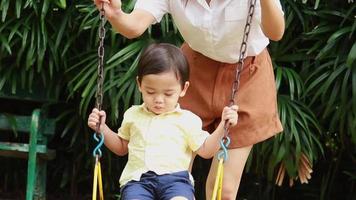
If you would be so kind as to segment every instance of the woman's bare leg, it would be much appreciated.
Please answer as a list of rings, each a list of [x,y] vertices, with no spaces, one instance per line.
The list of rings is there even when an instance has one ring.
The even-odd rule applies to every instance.
[[[242,148],[230,149],[228,151],[229,158],[224,164],[224,174],[223,183],[222,196],[221,200],[235,200],[236,198],[242,174],[248,157],[253,146],[254,145],[243,147]],[[217,157],[215,155],[211,165],[206,184],[206,200],[211,200],[213,190],[216,176],[217,169],[218,165]]]

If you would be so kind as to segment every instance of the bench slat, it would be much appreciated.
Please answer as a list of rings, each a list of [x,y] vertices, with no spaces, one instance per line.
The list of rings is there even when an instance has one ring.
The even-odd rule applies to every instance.
[[[26,158],[28,157],[29,145],[24,143],[0,142],[0,154],[1,156],[12,157]],[[41,158],[49,160],[54,158],[55,156],[55,151],[50,149],[48,149],[46,145],[38,145],[40,144],[36,145],[36,152],[38,153]]]
[[[0,115],[0,129],[3,130],[11,131],[15,130],[21,132],[26,132],[28,133],[30,129],[31,120],[31,116],[8,115],[1,114]],[[45,123],[44,124],[43,130],[45,135],[53,135],[55,131],[55,120],[53,119],[43,119],[42,118],[41,123]]]

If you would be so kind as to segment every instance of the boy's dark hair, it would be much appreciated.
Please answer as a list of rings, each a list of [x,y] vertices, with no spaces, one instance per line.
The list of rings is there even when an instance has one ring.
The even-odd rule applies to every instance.
[[[139,83],[141,83],[143,76],[151,74],[158,74],[173,71],[183,87],[185,83],[189,78],[189,65],[187,60],[180,49],[172,44],[164,43],[153,43],[148,46],[143,52],[140,58],[138,65],[138,79]]]

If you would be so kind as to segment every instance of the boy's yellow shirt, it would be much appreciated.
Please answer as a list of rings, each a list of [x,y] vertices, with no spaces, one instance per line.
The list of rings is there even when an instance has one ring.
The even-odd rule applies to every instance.
[[[121,175],[120,182],[121,187],[131,180],[138,181],[143,173],[148,171],[152,171],[158,174],[163,174],[181,171],[188,170],[190,162],[192,158],[192,153],[199,149],[209,135],[209,133],[202,130],[202,121],[198,116],[187,110],[183,110],[177,105],[176,110],[158,115],[147,110],[145,104],[130,107],[125,113],[122,124],[118,132],[118,136],[129,141],[128,146],[128,161]]]

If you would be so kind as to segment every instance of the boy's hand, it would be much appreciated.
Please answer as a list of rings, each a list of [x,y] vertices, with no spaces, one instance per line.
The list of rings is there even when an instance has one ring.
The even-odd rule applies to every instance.
[[[121,12],[121,0],[94,0],[94,2],[98,10],[101,10],[102,6],[102,3],[104,3],[104,7],[105,15],[107,18],[110,18],[116,15]]]
[[[104,128],[106,119],[106,115],[105,111],[101,110],[100,112],[97,108],[94,108],[88,118],[88,126],[95,131],[97,131],[97,124],[99,123],[99,119],[101,119],[100,128],[99,126],[99,131],[102,132]]]
[[[222,114],[222,122],[225,122],[229,124],[229,126],[235,126],[237,123],[238,119],[238,115],[237,110],[238,112],[238,106],[236,105],[234,105],[230,107],[224,107]]]

